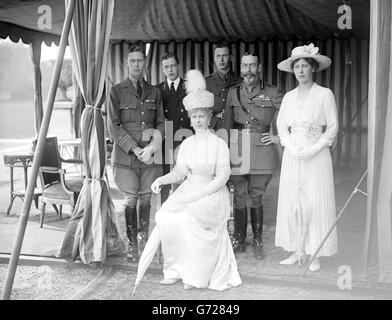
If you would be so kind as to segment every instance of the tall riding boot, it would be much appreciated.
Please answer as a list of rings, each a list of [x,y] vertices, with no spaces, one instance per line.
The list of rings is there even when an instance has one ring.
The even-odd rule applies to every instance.
[[[262,231],[263,233],[263,206],[255,208],[251,208],[251,223],[254,236],[253,239],[253,246],[255,258],[260,260],[264,258],[265,254],[263,248]]]
[[[134,207],[125,206],[125,213],[126,227],[127,235],[129,242],[129,247],[127,257],[127,259],[131,261],[132,262],[137,262],[138,260],[138,252],[137,231],[137,209]]]
[[[235,209],[234,214],[234,232],[232,245],[233,247],[233,251],[236,253],[240,252],[244,252],[246,249],[245,241],[246,237],[247,219],[247,208],[242,208],[244,209]]]
[[[139,246],[140,252],[144,252],[143,251],[148,239],[149,228],[150,218],[150,211],[151,207],[150,204],[148,204],[139,207],[139,215],[140,229],[138,234]]]

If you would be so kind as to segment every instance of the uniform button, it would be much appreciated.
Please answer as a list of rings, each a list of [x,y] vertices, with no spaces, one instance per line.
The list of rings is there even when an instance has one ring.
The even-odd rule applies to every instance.
[[[223,103],[225,100],[226,99],[222,99]]]
[[[140,103],[143,104],[143,102]]]
[[[168,109],[165,109],[165,112],[168,112]]]
[[[144,112],[141,112],[142,115],[144,115]]]
[[[179,110],[182,112],[183,112],[183,109]]]
[[[142,124],[144,125],[145,123],[143,120]]]
[[[225,91],[225,88],[223,88],[222,91]]]
[[[183,118],[179,119],[182,121],[183,121]]]

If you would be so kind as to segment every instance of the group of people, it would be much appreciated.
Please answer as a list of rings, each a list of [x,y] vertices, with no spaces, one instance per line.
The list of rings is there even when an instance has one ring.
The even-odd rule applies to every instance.
[[[260,79],[262,65],[260,58],[253,52],[245,52],[241,58],[240,76],[231,71],[230,44],[223,42],[216,45],[214,52],[215,72],[205,77],[197,70],[188,70],[185,81],[179,75],[179,60],[173,52],[164,53],[160,61],[166,79],[156,87],[143,80],[146,55],[140,46],[132,45],[127,58],[129,77],[111,89],[108,111],[108,130],[114,142],[112,161],[115,182],[124,195],[126,228],[129,245],[127,259],[136,263],[148,241],[151,193],[161,193],[162,206],[155,214],[156,226],[162,246],[164,263],[162,284],[173,284],[182,279],[185,288],[208,288],[221,290],[241,284],[234,255],[246,250],[248,206],[253,234],[253,252],[256,259],[262,259],[266,256],[263,247],[263,197],[274,172],[281,167],[277,215],[275,245],[292,253],[280,264],[289,265],[302,262],[306,256],[314,256],[321,241],[333,224],[335,216],[334,185],[330,149],[338,130],[336,105],[332,91],[313,82],[313,73],[323,70],[331,64],[331,59],[318,53],[318,48],[311,45],[294,48],[290,57],[278,64],[279,70],[295,74],[299,86],[284,95],[275,87]],[[335,229],[310,266],[311,272],[321,269],[319,258],[337,253],[337,238]],[[230,214],[230,204],[228,187],[231,183],[234,189],[234,238],[229,237],[227,224]],[[284,149],[281,164],[277,148],[280,144]]]

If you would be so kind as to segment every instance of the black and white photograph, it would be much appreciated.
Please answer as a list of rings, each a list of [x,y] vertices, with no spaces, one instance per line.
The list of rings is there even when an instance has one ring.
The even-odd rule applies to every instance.
[[[392,0],[0,0],[0,294],[2,300],[127,300],[148,318],[201,318],[213,315],[234,318],[259,309],[255,302],[263,300],[392,300]]]

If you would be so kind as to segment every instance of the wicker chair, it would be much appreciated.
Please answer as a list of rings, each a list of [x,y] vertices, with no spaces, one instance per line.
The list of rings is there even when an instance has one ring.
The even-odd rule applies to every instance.
[[[42,188],[41,205],[40,227],[42,228],[44,220],[46,204],[52,204],[57,214],[62,218],[62,205],[69,205],[73,211],[76,201],[81,190],[84,178],[83,176],[70,176],[66,175],[66,170],[62,169],[62,163],[82,163],[82,160],[78,159],[63,159],[60,154],[58,146],[58,142],[56,137],[48,137],[45,142],[44,150],[39,170],[40,179]],[[32,142],[34,151],[35,149],[37,141]]]

